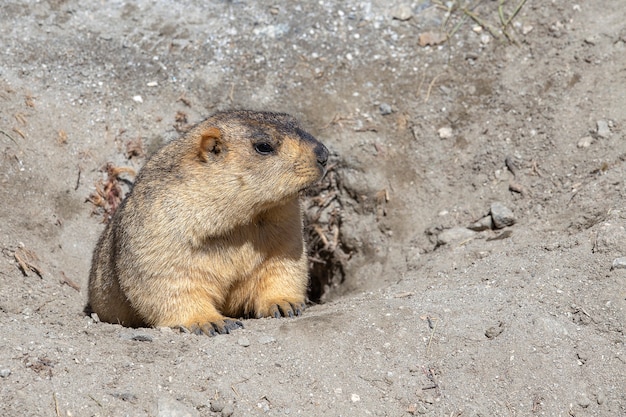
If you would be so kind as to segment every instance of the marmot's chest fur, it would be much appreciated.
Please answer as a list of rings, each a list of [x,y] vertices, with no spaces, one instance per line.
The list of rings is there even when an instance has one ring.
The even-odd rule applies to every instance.
[[[163,147],[146,164],[137,177],[133,190],[116,212],[104,231],[94,251],[89,284],[89,307],[104,321],[131,326],[177,326],[199,333],[226,333],[243,325],[235,317],[298,316],[304,305],[308,277],[298,193],[321,178],[328,156],[327,148],[299,127],[295,119],[285,114],[244,111],[218,113],[199,124],[183,137]]]

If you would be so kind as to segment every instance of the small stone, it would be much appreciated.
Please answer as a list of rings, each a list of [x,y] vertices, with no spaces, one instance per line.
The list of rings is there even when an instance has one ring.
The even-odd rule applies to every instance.
[[[6,369],[0,369],[0,376],[1,378],[5,378],[9,376],[11,373],[11,371],[12,370],[4,368]]]
[[[492,216],[488,215],[473,223],[469,226],[467,227],[471,230],[476,231],[480,231],[489,230],[493,228],[493,223]]]
[[[534,28],[532,25],[526,25],[522,26],[522,34],[525,35],[526,35],[531,32]]]
[[[453,128],[445,126],[447,127],[443,127],[438,130],[438,134],[441,139],[448,139],[452,137],[453,133],[452,129]]]
[[[241,346],[246,347],[250,346],[250,342],[248,338],[246,337],[240,337],[238,340],[238,344]]]
[[[381,103],[379,107],[380,112],[383,116],[391,114],[393,112],[392,108],[389,104],[385,103]]]
[[[134,96],[133,96],[132,100],[138,103],[143,103],[143,101],[142,96],[138,95]]]
[[[431,393],[423,391],[419,391],[416,393],[419,401],[419,402],[430,405],[434,404],[434,403],[439,400],[435,400],[435,398]]]
[[[392,9],[391,13],[392,17],[393,18],[401,21],[405,21],[410,19],[413,15],[410,5],[406,4],[402,4]]]
[[[569,334],[566,327],[560,322],[550,317],[539,317],[532,320],[533,326],[537,331],[541,332],[557,337],[567,337]]]
[[[501,203],[497,202],[493,202],[491,206],[490,212],[495,228],[498,229],[513,225],[516,221],[516,220],[512,211]]]
[[[581,394],[578,398],[577,401],[578,405],[583,408],[586,408],[590,406],[591,404],[591,400],[585,394]]]
[[[589,136],[585,136],[578,141],[577,147],[580,148],[586,148],[590,147],[593,141],[593,137]]]
[[[137,401],[137,396],[131,392],[120,392],[118,393],[112,393],[113,397],[125,402],[129,402],[135,404]]]
[[[611,131],[608,122],[605,120],[598,120],[596,123],[597,127],[597,131],[596,132],[599,137],[604,138],[609,138],[611,135]]]
[[[91,317],[94,322],[95,323],[99,323],[100,321],[99,317],[95,312],[90,314]]]
[[[418,44],[423,47],[427,46],[431,46],[438,45],[444,42],[449,38],[446,32],[431,31],[421,33],[418,37]]]
[[[611,269],[626,269],[626,257],[621,257],[613,260]]]
[[[136,334],[131,336],[131,340],[145,342],[152,342],[153,340],[153,339],[150,335],[142,334]]]
[[[597,43],[598,39],[598,37],[594,35],[591,35],[584,38],[584,42],[590,45],[594,45]]]
[[[258,340],[260,344],[267,344],[275,342],[277,340],[273,337],[268,335],[263,335],[265,336],[261,336]]]
[[[485,331],[485,335],[488,339],[492,339],[500,335],[504,330],[504,323],[500,322],[498,326],[494,326],[489,328]]]
[[[156,81],[152,81],[145,84],[149,87],[154,87],[158,86],[158,83]]]
[[[213,400],[215,401],[211,401],[211,403],[210,410],[213,412],[222,412],[225,406],[224,402],[220,400]]]
[[[357,394],[353,393],[351,396],[351,401],[354,402],[359,402],[360,400],[360,396]]]
[[[452,242],[464,240],[469,239],[475,236],[476,232],[463,227],[454,227],[449,229],[443,230],[437,237],[437,244],[440,245],[450,244]]]
[[[622,226],[620,218],[610,217],[604,222],[596,226],[597,230],[595,246],[595,253],[617,253],[622,255],[626,255],[623,252],[626,247],[626,227]]]
[[[606,395],[602,392],[598,392],[596,396],[596,400],[598,405],[601,405],[606,402]]]
[[[197,417],[198,415],[197,411],[174,399],[169,397],[160,397],[157,403],[158,413],[158,417]]]
[[[234,409],[232,405],[228,404],[222,409],[221,413],[222,417],[231,417],[234,413]]]

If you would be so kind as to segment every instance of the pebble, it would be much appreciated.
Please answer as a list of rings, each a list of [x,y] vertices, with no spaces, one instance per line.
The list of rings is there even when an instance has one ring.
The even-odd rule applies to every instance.
[[[0,376],[1,378],[5,378],[9,376],[11,373],[11,371],[12,370],[4,368],[6,369],[0,369]]]
[[[250,346],[250,342],[248,338],[246,337],[240,337],[238,340],[238,344],[241,346],[246,347]]]
[[[619,253],[624,255],[623,251],[626,247],[626,227],[622,226],[620,218],[611,217],[597,227],[596,243],[595,253]],[[622,268],[619,265],[618,268]]]
[[[268,335],[263,335],[265,336],[261,336],[258,340],[260,344],[267,344],[275,342],[277,340],[273,337]]]
[[[387,103],[381,103],[379,107],[380,112],[383,116],[391,114],[392,112],[393,111],[391,106]]]
[[[158,399],[158,417],[197,417],[198,415],[195,409],[193,409],[174,399],[169,397],[162,397]]]
[[[148,342],[152,342],[153,340],[152,336],[144,334],[134,334],[136,335],[132,335],[131,340],[135,341]]]
[[[443,230],[437,237],[437,244],[440,245],[450,244],[452,242],[464,240],[471,238],[477,233],[467,228],[461,227],[454,227],[449,229]]]
[[[411,7],[409,4],[402,4],[392,9],[391,14],[393,18],[401,21],[405,21],[410,19],[413,15]]]
[[[516,221],[516,220],[512,211],[501,203],[495,202],[491,204],[490,211],[494,226],[498,229],[513,225]]]
[[[621,257],[613,260],[611,269],[626,269],[626,257]]]
[[[560,322],[550,317],[538,317],[532,320],[533,326],[537,331],[542,332],[557,337],[565,337],[569,335],[566,327]]]
[[[443,127],[438,130],[438,134],[441,139],[448,139],[452,137],[453,133],[452,128],[450,127]]]
[[[143,99],[142,96],[138,95],[134,96],[133,96],[132,100],[138,103],[143,103]]]
[[[213,412],[222,412],[225,406],[224,402],[220,400],[215,400],[211,402],[210,410]]]
[[[585,394],[581,394],[578,398],[577,402],[580,407],[585,408],[589,407],[591,404],[591,400]]]
[[[489,230],[493,228],[493,223],[492,216],[488,215],[473,223],[469,226],[467,227],[471,230],[476,231],[480,231]]]
[[[585,136],[578,141],[577,147],[580,148],[586,148],[590,147],[593,141],[593,137],[589,136]]]
[[[232,405],[228,404],[222,409],[221,413],[222,417],[231,417],[234,413],[234,408]]]
[[[602,138],[609,138],[611,135],[611,131],[608,122],[605,120],[599,120],[596,122],[597,128],[597,135]]]
[[[351,401],[354,402],[359,402],[360,400],[360,396],[357,394],[353,393],[351,396]]]
[[[598,405],[601,405],[606,402],[606,397],[604,393],[602,392],[598,392],[596,398],[596,402],[597,400]]]
[[[492,339],[500,335],[504,330],[504,323],[500,322],[498,326],[494,326],[489,328],[485,331],[485,336],[490,339]]]

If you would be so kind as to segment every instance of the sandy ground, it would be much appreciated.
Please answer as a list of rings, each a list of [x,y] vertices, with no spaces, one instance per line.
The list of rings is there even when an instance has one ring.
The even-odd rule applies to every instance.
[[[503,32],[496,1],[483,1],[470,10],[448,10],[435,2],[335,1],[304,2],[240,1],[2,1],[0,7],[0,407],[4,416],[235,416],[264,415],[345,416],[626,416],[626,260],[626,183],[626,30],[622,0],[568,1],[527,0]],[[132,329],[97,322],[82,314],[91,252],[103,227],[103,211],[87,200],[106,179],[105,164],[137,169],[146,161],[137,144],[147,153],[212,112],[229,108],[269,109],[291,113],[331,149],[335,166],[332,180],[323,192],[337,220],[321,224],[334,239],[328,259],[340,259],[317,294],[325,303],[312,305],[301,318],[245,320],[245,329],[211,339],[164,329]],[[509,19],[519,2],[504,1],[503,20]],[[478,221],[486,231],[467,229]],[[507,226],[489,224],[495,216]]]

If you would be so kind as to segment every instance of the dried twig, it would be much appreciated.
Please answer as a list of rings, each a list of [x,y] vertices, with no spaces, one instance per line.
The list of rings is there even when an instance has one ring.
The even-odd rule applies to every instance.
[[[17,145],[18,145],[17,141],[11,136],[6,132],[5,131],[0,129],[0,133],[6,136],[7,137]]]
[[[80,185],[81,175],[82,170],[80,165],[79,164],[78,169],[77,178],[75,187],[74,190],[77,191]]]
[[[60,413],[58,401],[56,395],[57,394],[53,392],[53,397],[55,408],[56,413],[57,417],[60,417]]]
[[[426,356],[428,356],[433,338],[437,327],[437,322],[433,320],[434,319],[429,316],[427,316],[428,323],[430,328],[431,328],[431,332],[427,346],[426,352]]]
[[[61,284],[63,284],[67,285],[72,288],[78,292],[80,292],[80,285],[76,283],[76,282],[67,277],[63,271],[61,271],[62,278],[60,281]]]
[[[428,102],[431,92],[432,89],[437,79],[443,75],[443,73],[441,73],[436,76],[433,79],[429,85],[426,96],[424,100],[425,103]]]
[[[43,277],[43,273],[41,269],[37,264],[38,258],[36,254],[32,251],[22,247],[18,247],[15,251],[13,255],[17,263],[19,268],[22,272],[25,277],[29,275],[28,271],[34,272],[41,278]]]

